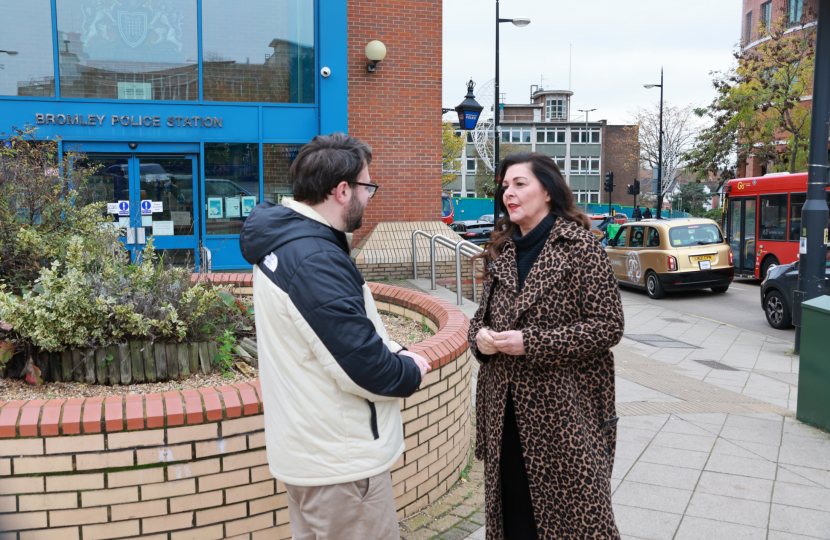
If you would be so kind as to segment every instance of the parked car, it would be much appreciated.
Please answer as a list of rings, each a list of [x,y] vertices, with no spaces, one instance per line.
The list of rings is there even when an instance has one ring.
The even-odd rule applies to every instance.
[[[486,214],[488,215],[483,215],[479,217],[477,221],[485,221],[491,224],[494,224],[494,214]],[[504,217],[504,213],[500,214],[500,217]]]
[[[768,269],[766,277],[761,285],[760,293],[762,307],[768,322],[775,329],[786,329],[792,327],[792,304],[793,292],[797,286],[799,261],[791,263],[779,266],[772,266]],[[824,295],[830,295],[830,249],[828,251],[825,274],[825,284]]]
[[[668,291],[691,290],[709,288],[716,293],[726,293],[734,277],[733,255],[717,223],[708,219],[685,219],[681,220],[650,220],[628,223],[620,227],[614,238],[608,240],[607,253],[620,285],[627,285],[645,289],[652,299],[662,299]]]
[[[480,245],[489,242],[491,234],[494,228],[493,224],[485,221],[471,220],[466,221],[458,221],[451,224],[449,227],[465,240],[475,244]]]

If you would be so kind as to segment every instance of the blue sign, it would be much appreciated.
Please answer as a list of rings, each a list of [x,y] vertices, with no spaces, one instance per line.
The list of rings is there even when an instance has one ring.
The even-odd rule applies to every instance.
[[[142,200],[141,203],[141,214],[144,215],[152,214],[152,201],[148,200]]]
[[[119,201],[118,204],[118,215],[121,216],[129,216],[130,214],[130,205],[129,201]]]
[[[478,120],[480,113],[475,111],[464,111],[464,115],[460,119],[460,125],[461,129],[466,130],[470,130],[474,129]]]

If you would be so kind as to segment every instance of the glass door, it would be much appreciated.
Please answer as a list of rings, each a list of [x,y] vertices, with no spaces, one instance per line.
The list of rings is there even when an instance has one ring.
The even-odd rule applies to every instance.
[[[728,216],[728,240],[733,253],[733,263],[737,274],[750,275],[755,276],[755,257],[757,210],[757,198],[743,198],[729,199]]]
[[[129,154],[108,156],[96,155],[87,156],[89,164],[98,166],[96,173],[90,178],[85,199],[89,202],[107,202],[107,206],[103,211],[111,215],[121,231],[122,240],[129,251],[133,262],[137,260],[149,239],[153,238],[154,247],[166,264],[196,265],[198,252],[198,212],[194,213],[194,200],[198,199],[197,192],[197,157],[193,155],[146,155]]]
[[[135,191],[132,198],[137,202],[140,221],[138,237],[153,238],[154,247],[164,258],[164,263],[180,265],[195,265],[196,250],[198,246],[197,227],[198,213],[194,213],[194,200],[198,200],[197,181],[197,156],[159,156],[139,156],[134,159],[134,168],[138,181],[134,183]]]

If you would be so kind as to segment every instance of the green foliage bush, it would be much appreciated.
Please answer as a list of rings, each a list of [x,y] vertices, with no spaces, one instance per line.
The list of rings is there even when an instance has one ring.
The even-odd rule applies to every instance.
[[[94,171],[83,166],[84,155],[69,152],[59,163],[54,141],[37,141],[30,131],[20,131],[8,138],[0,153],[0,319],[24,341],[50,351],[58,351],[67,348],[100,347],[132,340],[173,341],[205,341],[217,339],[228,331],[235,334],[250,332],[253,312],[237,302],[228,303],[223,290],[202,282],[191,282],[191,268],[168,266],[155,252],[152,242],[148,242],[137,261],[132,260],[119,239],[120,231],[103,211],[102,203],[83,205],[85,182]],[[13,186],[15,180],[25,187]]]

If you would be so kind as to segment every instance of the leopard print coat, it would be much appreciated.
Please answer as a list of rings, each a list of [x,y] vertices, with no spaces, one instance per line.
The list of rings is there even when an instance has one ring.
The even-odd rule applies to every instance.
[[[518,287],[515,244],[508,239],[501,254],[490,266],[490,276],[484,284],[481,304],[470,326],[469,337],[470,348],[482,364],[477,381],[476,405],[477,427],[475,456],[485,464],[487,540],[504,540],[499,462],[507,394],[512,393],[537,526],[539,540],[620,539],[612,509],[610,483],[616,440],[614,360],[610,350],[623,336],[624,321],[618,286],[608,258],[599,242],[580,225],[558,218],[520,293]],[[485,325],[496,331],[522,330],[526,352],[525,356],[483,355],[476,348],[475,334]]]

